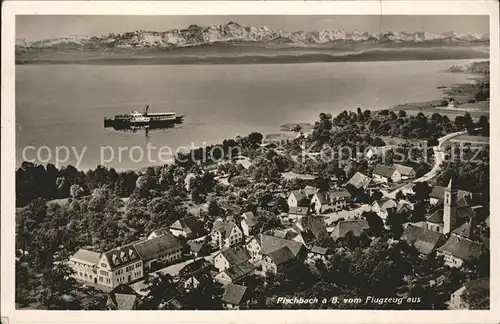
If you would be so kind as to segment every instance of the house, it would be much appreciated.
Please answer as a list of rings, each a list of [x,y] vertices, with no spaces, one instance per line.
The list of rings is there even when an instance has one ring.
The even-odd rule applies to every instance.
[[[445,241],[444,235],[415,225],[409,224],[404,230],[403,234],[401,239],[405,241],[410,245],[412,245],[416,248],[418,252],[424,255],[428,255],[434,251],[437,247],[442,245]]]
[[[250,260],[250,255],[248,251],[245,247],[239,246],[234,246],[232,247],[228,247],[224,248],[218,253],[214,256],[213,261],[214,266],[221,272],[233,266],[244,262]]]
[[[262,261],[262,271],[265,276],[270,273],[275,274],[291,268],[299,262],[296,257],[286,245],[282,247],[272,251],[265,254]]]
[[[359,190],[359,189],[366,190],[370,184],[371,184],[372,180],[371,178],[359,172],[356,172],[346,184],[346,185],[350,185]]]
[[[442,186],[434,186],[429,196],[431,205],[432,204],[443,203],[444,201],[445,191],[446,187]],[[463,190],[456,190],[457,197],[457,201],[461,201],[464,197],[471,199],[475,196],[471,192]]]
[[[180,261],[182,257],[182,247],[176,237],[171,233],[168,233],[151,239],[142,241],[133,245],[143,263],[144,269],[151,269],[156,263],[171,263],[175,261]]]
[[[175,298],[171,298],[171,299],[162,304],[159,305],[158,310],[179,310],[183,309],[184,306],[183,305],[180,301]]]
[[[199,272],[206,273],[210,273],[210,271],[211,263],[204,258],[199,258],[189,263],[183,267],[179,270],[179,275],[184,278],[186,278],[194,274]]]
[[[242,231],[245,236],[250,236],[256,234],[258,231],[258,223],[256,218],[253,212],[249,211],[251,212],[246,212],[242,214],[241,227]]]
[[[165,227],[161,228],[156,229],[149,234],[147,238],[148,239],[152,239],[166,234],[171,233],[169,228]]]
[[[183,286],[186,291],[190,291],[197,288],[200,284],[200,283],[205,281],[206,283],[208,280],[212,281],[211,277],[209,273],[201,272],[196,272],[184,279]]]
[[[250,239],[246,244],[246,247],[250,254],[250,260],[255,263],[261,261],[264,255],[268,255],[272,251],[282,248],[283,246],[287,246],[295,257],[296,257],[300,260],[304,260],[307,254],[305,246],[300,242],[293,240],[278,237],[269,235],[260,234]]]
[[[214,278],[214,280],[224,285],[240,282],[244,279],[254,274],[255,270],[254,266],[248,261],[235,265],[217,274]]]
[[[410,167],[399,164],[393,164],[393,166],[401,175],[401,179],[403,180],[412,179],[416,177],[416,173],[413,167]]]
[[[326,260],[326,256],[328,251],[328,248],[321,247],[317,246],[313,246],[309,251],[308,255],[307,257],[308,261],[313,262],[316,260]]]
[[[323,217],[311,215],[311,216],[300,218],[292,227],[295,232],[300,233],[302,237],[301,242],[306,245],[306,247],[320,239],[323,236],[328,236],[327,226]]]
[[[490,294],[490,279],[491,278],[487,277],[474,280],[467,283],[457,290],[451,294],[451,297],[448,306],[449,310],[458,310],[473,309],[469,303],[464,300],[465,294],[471,294],[475,297],[479,297],[477,302],[482,306],[481,308],[485,309],[489,309],[490,303],[489,304]]]
[[[170,231],[173,235],[177,237],[181,235],[188,239],[194,239],[202,236],[206,234],[203,224],[196,217],[192,216],[188,217],[175,221],[170,227]]]
[[[69,263],[69,267],[73,269],[74,272],[71,276],[76,279],[91,283],[97,283],[97,273],[100,256],[102,254],[92,251],[83,249],[79,249],[74,255],[70,257]]]
[[[247,296],[246,291],[247,293],[247,287],[239,285],[233,284],[228,284],[225,288],[224,293],[222,297],[223,308],[229,310],[238,310],[241,304]]]
[[[215,244],[221,249],[224,247],[228,247],[243,242],[243,233],[234,222],[221,221],[219,222],[214,222],[214,226],[211,233],[212,241],[217,243]]]
[[[324,212],[330,209],[330,200],[327,193],[323,192],[317,192],[312,196],[311,200],[311,204],[312,208],[315,212],[319,214]]]
[[[98,284],[113,288],[121,284],[128,284],[142,278],[144,276],[143,267],[143,263],[133,243],[104,252],[100,258],[98,268]]]
[[[136,310],[140,307],[141,303],[141,296],[132,288],[128,285],[120,284],[108,293],[106,305],[107,310]]]
[[[371,147],[367,149],[364,155],[365,158],[369,160],[373,158],[373,157],[377,157],[381,152],[380,151],[377,147]]]
[[[377,202],[378,201],[376,201],[372,203],[372,211],[376,212],[379,217],[386,223],[387,217],[390,213],[395,213],[397,209],[398,204],[395,200],[384,198]]]
[[[307,185],[306,185],[304,189],[302,191],[307,198],[307,199],[311,199],[313,195],[317,192],[317,189],[314,187]]]
[[[401,175],[399,171],[395,168],[380,164],[377,164],[372,172],[373,180],[378,183],[397,183],[401,181]]]
[[[444,257],[445,265],[451,267],[455,267],[460,268],[464,263],[464,262],[480,258],[485,251],[484,246],[480,243],[458,235],[452,232],[449,238],[441,247],[437,248],[436,254]]]
[[[364,219],[359,220],[345,220],[339,221],[333,230],[330,236],[336,241],[340,239],[346,238],[347,234],[350,233],[355,237],[361,236],[361,234],[369,229],[368,222]]]
[[[293,190],[288,197],[287,202],[289,207],[309,207],[310,203],[310,201],[304,192],[300,190]]]

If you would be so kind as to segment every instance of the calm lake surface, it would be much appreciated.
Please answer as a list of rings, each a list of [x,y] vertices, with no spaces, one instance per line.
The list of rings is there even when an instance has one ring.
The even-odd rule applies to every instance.
[[[146,65],[130,66],[66,65],[16,66],[16,160],[19,166],[23,159],[21,152],[26,146],[47,147],[52,151],[51,163],[55,163],[55,151],[57,146],[73,148],[79,153],[86,147],[79,169],[93,168],[110,157],[110,148],[104,150],[106,156],[101,156],[101,147],[112,147],[115,155],[113,161],[103,165],[120,169],[139,168],[163,162],[148,161],[147,155],[139,162],[140,150],[135,148],[131,158],[129,150],[138,145],[146,155],[149,142],[152,160],[157,160],[159,147],[168,146],[173,150],[180,146],[200,145],[220,142],[224,139],[257,131],[264,133],[277,133],[281,124],[300,122],[314,122],[320,112],[330,112],[334,115],[344,110],[389,108],[397,104],[437,99],[442,96],[437,86],[467,82],[471,75],[443,72],[452,65],[466,63],[470,60],[443,61],[418,61],[251,65],[174,65],[158,66]],[[136,110],[141,111],[147,104],[152,112],[173,112],[186,115],[184,124],[165,130],[152,130],[146,135],[144,131],[126,132],[103,128],[103,118]],[[67,164],[76,164],[77,159],[71,151]],[[43,163],[48,157],[45,148],[40,156]],[[27,154],[28,159],[37,158],[31,149]],[[119,160],[118,147],[124,148]],[[65,153],[61,150],[61,158],[65,159]]]

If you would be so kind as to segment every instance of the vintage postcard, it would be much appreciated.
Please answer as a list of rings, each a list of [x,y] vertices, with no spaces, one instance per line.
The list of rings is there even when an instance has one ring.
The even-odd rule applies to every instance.
[[[260,322],[387,322],[389,317],[398,322],[498,322],[498,274],[495,209],[495,155],[494,106],[498,104],[498,1],[232,2],[11,2],[5,2],[2,14],[2,294],[1,303],[2,323],[143,322]]]

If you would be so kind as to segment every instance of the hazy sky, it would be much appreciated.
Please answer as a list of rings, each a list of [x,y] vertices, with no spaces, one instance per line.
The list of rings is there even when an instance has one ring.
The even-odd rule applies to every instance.
[[[266,26],[272,28],[280,28],[288,31],[330,29],[342,29],[348,31],[356,30],[372,32],[385,31],[425,31],[438,33],[448,31],[479,33],[489,33],[489,23],[488,16],[393,16],[297,16],[289,15],[273,16],[269,15],[225,16],[110,16],[30,15],[30,16],[16,16],[16,38],[24,38],[30,40],[36,40],[71,35],[97,36],[111,32],[122,32],[140,30],[164,31],[176,28],[185,28],[192,24],[196,24],[204,26],[215,24],[222,24],[232,21],[249,26]]]

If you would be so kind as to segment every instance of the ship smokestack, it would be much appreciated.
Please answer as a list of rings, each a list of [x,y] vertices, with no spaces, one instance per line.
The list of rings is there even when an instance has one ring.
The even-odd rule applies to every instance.
[[[149,108],[149,106],[146,106],[145,115],[147,116]]]

